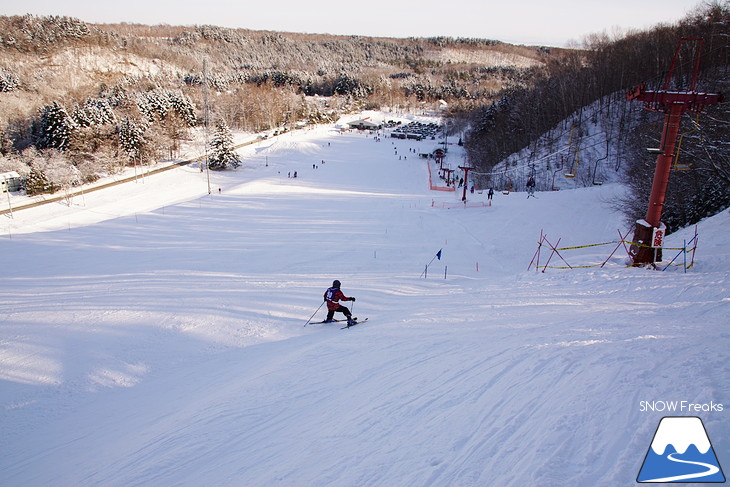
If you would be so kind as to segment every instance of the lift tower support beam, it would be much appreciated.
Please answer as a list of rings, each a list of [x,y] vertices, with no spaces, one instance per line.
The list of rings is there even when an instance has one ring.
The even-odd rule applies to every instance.
[[[661,90],[648,90],[645,85],[638,86],[627,93],[627,100],[643,101],[647,109],[664,113],[664,124],[648,207],[645,219],[637,221],[633,242],[640,244],[631,246],[630,253],[634,266],[653,264],[661,259],[661,250],[664,232],[664,227],[661,220],[670,174],[677,144],[677,138],[683,113],[687,111],[698,113],[706,106],[720,103],[725,98],[720,93],[698,93],[696,89],[699,72],[699,64],[704,38],[681,38],[679,42],[670,67]],[[677,91],[669,90],[682,46],[686,42],[696,43],[692,76],[688,91]]]

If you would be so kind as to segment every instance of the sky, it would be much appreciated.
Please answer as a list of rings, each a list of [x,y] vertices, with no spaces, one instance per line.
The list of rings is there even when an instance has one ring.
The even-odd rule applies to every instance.
[[[72,16],[91,23],[127,23],[182,25],[215,25],[224,27],[279,31],[391,37],[425,37],[438,36],[487,38],[515,44],[542,45],[561,47],[579,42],[588,34],[604,32],[611,34],[623,32],[627,29],[648,29],[660,23],[671,23],[681,19],[701,4],[702,0],[569,0],[511,0],[494,1],[456,0],[447,1],[421,0],[416,2],[408,0],[353,2],[336,2],[320,0],[288,0],[241,2],[222,0],[127,0],[123,3],[94,0],[27,0],[23,2],[0,1],[0,15],[57,15]]]

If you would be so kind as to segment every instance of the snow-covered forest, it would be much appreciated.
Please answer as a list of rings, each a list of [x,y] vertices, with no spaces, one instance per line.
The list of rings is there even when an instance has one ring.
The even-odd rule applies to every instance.
[[[25,178],[28,195],[62,191],[121,171],[125,166],[151,164],[179,157],[181,144],[191,141],[202,125],[223,124],[237,131],[287,130],[301,124],[328,122],[351,110],[386,107],[396,113],[438,109],[453,120],[447,125],[452,136],[464,138],[469,163],[483,173],[504,172],[504,165],[537,167],[544,175],[537,184],[540,191],[556,188],[554,175],[578,170],[576,181],[584,187],[600,180],[623,180],[635,189],[622,203],[628,220],[640,219],[653,161],[646,148],[656,146],[662,119],[623,99],[626,91],[642,83],[659,85],[668,67],[679,37],[705,38],[699,83],[701,90],[722,92],[728,89],[728,7],[723,2],[707,2],[675,25],[659,25],[648,30],[611,35],[599,32],[585,39],[581,49],[561,49],[507,45],[493,40],[438,37],[421,39],[391,39],[247,31],[206,26],[191,27],[124,25],[94,25],[63,17],[0,17],[0,171],[16,171]],[[730,205],[728,139],[729,130],[727,103],[683,121],[682,167],[692,170],[679,172],[673,180],[666,220],[671,230],[696,221]],[[504,189],[524,183],[508,174],[488,182]],[[692,62],[684,57],[679,64],[678,84],[686,82]],[[538,146],[551,148],[554,156],[535,162]]]

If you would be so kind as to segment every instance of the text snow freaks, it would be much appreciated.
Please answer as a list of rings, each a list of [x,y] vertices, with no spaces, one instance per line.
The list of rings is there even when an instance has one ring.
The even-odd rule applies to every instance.
[[[723,404],[712,401],[708,403],[695,403],[688,401],[665,401],[661,400],[655,401],[645,401],[641,400],[639,406],[641,412],[659,412],[682,413],[717,412],[722,412],[724,408]]]

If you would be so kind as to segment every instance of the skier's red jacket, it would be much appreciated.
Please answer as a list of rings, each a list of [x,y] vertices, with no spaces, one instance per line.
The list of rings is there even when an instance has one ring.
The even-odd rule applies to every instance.
[[[340,300],[345,301],[352,301],[353,298],[345,296],[343,292],[339,288],[331,287],[324,294],[324,299],[327,303],[328,310],[337,310],[340,305],[338,301]]]

